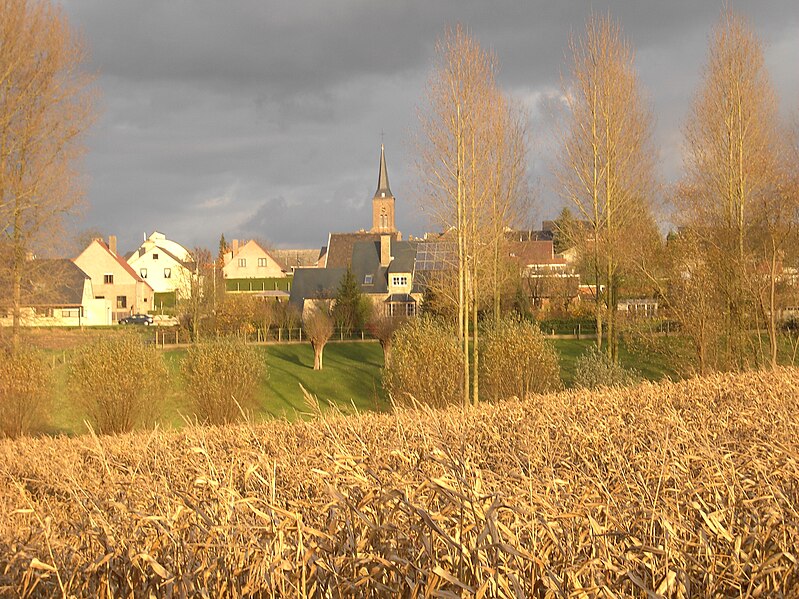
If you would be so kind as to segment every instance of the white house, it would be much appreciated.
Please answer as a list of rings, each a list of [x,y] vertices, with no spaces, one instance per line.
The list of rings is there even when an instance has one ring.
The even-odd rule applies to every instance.
[[[136,250],[127,259],[128,263],[133,269],[153,290],[157,294],[165,294],[174,293],[176,297],[181,296],[185,297],[190,294],[191,277],[195,266],[188,250],[176,242],[167,239],[165,235],[156,231]]]

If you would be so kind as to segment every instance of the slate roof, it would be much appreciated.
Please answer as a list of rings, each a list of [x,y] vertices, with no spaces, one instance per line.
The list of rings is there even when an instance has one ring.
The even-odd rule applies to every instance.
[[[369,294],[383,294],[388,293],[388,274],[393,273],[413,273],[417,246],[418,242],[412,241],[398,241],[392,240],[390,253],[393,259],[387,268],[380,265],[380,241],[372,242],[366,242],[356,243],[353,248],[352,263],[352,271],[363,292]],[[371,275],[372,284],[365,284],[367,275]],[[414,292],[418,291],[416,283],[412,286]]]
[[[351,270],[363,293],[368,294],[388,294],[388,276],[392,273],[414,273],[417,246],[421,242],[413,241],[397,241],[392,239],[390,252],[393,259],[388,267],[380,266],[380,236],[376,234],[377,240],[353,242],[350,263]],[[300,269],[295,271],[294,280],[292,285],[290,302],[298,307],[302,306],[303,300],[320,297],[329,299],[334,297],[340,282],[346,271],[346,266],[338,268]],[[421,292],[414,278],[413,293]]]
[[[325,268],[345,268],[350,265],[355,244],[359,242],[372,241],[379,241],[381,233],[358,232],[356,233],[330,233],[328,242],[325,263]],[[399,232],[383,233],[391,235],[393,240],[399,239]]]
[[[30,263],[30,268],[24,278],[22,288],[22,303],[26,306],[82,306],[84,288],[86,280],[91,280],[89,276],[69,259],[38,259]]]
[[[390,189],[385,158],[384,146],[381,143],[381,151],[378,186],[374,198],[383,197],[393,197]]]
[[[329,298],[334,297],[341,279],[346,272],[346,268],[304,268],[295,270],[289,302],[298,308],[302,310],[304,299]]]

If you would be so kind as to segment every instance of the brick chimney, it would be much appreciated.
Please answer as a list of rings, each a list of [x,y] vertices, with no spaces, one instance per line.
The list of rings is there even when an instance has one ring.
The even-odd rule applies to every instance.
[[[387,267],[390,263],[392,259],[391,254],[391,235],[387,234],[380,235],[380,267]]]
[[[235,255],[239,248],[239,240],[237,239],[233,239],[231,245],[231,249],[233,254]]]
[[[114,235],[109,235],[108,247],[112,254],[117,255],[117,237]]]

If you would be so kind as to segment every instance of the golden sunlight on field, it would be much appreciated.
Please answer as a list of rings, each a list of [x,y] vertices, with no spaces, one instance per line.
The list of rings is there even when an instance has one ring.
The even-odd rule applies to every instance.
[[[305,423],[190,429],[106,437],[44,438],[0,442],[0,594],[40,596],[242,596],[409,596],[638,597],[795,596],[799,591],[796,548],[799,544],[799,372],[786,369],[597,392],[569,392],[460,410],[319,418]]]

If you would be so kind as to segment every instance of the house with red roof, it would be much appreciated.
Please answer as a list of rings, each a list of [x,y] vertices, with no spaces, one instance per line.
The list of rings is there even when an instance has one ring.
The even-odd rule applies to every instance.
[[[154,290],[130,265],[124,258],[117,253],[117,238],[110,235],[108,243],[101,239],[94,239],[73,262],[90,277],[95,299],[105,299],[110,301],[113,322],[132,314],[147,313],[154,309],[153,304]]]

